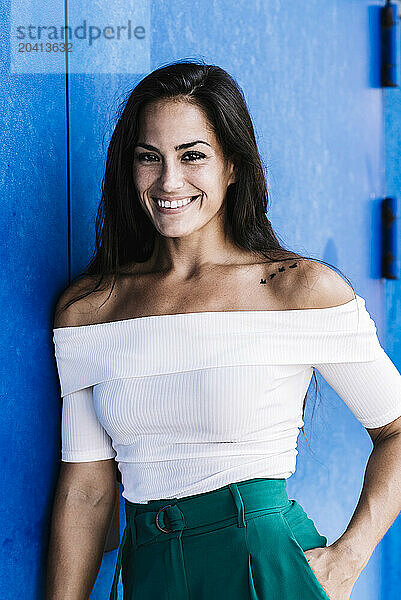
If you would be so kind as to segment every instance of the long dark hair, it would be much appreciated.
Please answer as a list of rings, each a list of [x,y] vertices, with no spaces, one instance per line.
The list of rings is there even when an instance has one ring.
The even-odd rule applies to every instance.
[[[90,281],[97,280],[93,288],[68,300],[62,309],[100,289],[104,290],[108,284],[101,288],[102,281],[109,275],[112,280],[111,295],[119,273],[123,272],[124,265],[145,262],[151,257],[154,247],[157,231],[141,206],[133,179],[132,166],[134,148],[138,140],[141,111],[147,104],[160,99],[181,99],[194,104],[203,110],[221,146],[225,158],[233,160],[236,170],[236,182],[228,186],[225,199],[224,223],[225,231],[237,246],[271,262],[310,258],[286,249],[279,241],[266,214],[269,202],[265,173],[258,150],[252,122],[242,90],[233,78],[224,70],[218,66],[206,64],[201,60],[184,59],[160,67],[143,78],[120,104],[117,116],[117,122],[108,148],[105,172],[102,181],[102,194],[96,217],[96,239],[94,252],[87,267],[72,280],[75,281],[89,276]],[[316,396],[318,392],[317,375],[313,372]],[[342,274],[338,268],[322,260],[313,258],[332,267]],[[308,391],[303,400],[303,418]]]

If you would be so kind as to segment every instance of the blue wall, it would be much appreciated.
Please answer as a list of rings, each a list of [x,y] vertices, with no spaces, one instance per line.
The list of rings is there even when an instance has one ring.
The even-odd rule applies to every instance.
[[[2,346],[2,408],[3,494],[7,495],[6,509],[1,516],[0,598],[7,600],[22,597],[26,600],[41,598],[50,504],[58,471],[60,402],[51,338],[51,318],[55,299],[69,278],[83,267],[93,248],[95,216],[108,143],[118,100],[149,70],[182,57],[203,58],[228,70],[244,89],[256,131],[261,154],[267,167],[271,207],[268,215],[283,243],[297,251],[335,264],[348,276],[376,322],[380,341],[397,364],[401,356],[399,283],[380,280],[378,245],[378,205],[385,192],[399,189],[397,167],[386,152],[386,144],[400,147],[401,105],[398,89],[383,102],[383,92],[378,85],[379,51],[378,2],[343,0],[310,1],[257,0],[233,3],[229,0],[159,0],[150,3],[149,69],[128,73],[126,52],[105,52],[105,44],[92,47],[92,60],[96,68],[78,71],[82,60],[70,55],[67,84],[63,69],[58,73],[4,74],[1,80],[7,87],[1,98],[1,115],[9,126],[0,149],[2,197],[7,199],[1,212],[2,266],[11,285],[0,287],[5,342]],[[343,533],[356,505],[362,485],[364,469],[372,446],[368,435],[343,402],[318,375],[322,398],[312,417],[313,385],[306,413],[305,428],[312,452],[300,432],[297,473],[288,481],[289,494],[298,499],[331,543]],[[393,557],[399,555],[400,527],[397,520],[376,550],[353,590],[352,600],[392,600],[401,581],[399,567]],[[91,599],[98,600],[108,597],[117,551],[105,554]],[[2,5],[1,50],[7,65],[9,49],[9,5]],[[109,22],[123,22],[129,12],[116,2],[106,9]],[[101,63],[112,56],[112,66],[101,73]],[[391,119],[396,118],[398,131],[388,132]],[[78,21],[90,10],[83,3]],[[56,5],[62,18],[64,3]],[[121,530],[125,523],[121,504]],[[398,325],[393,333],[387,323]]]
[[[385,157],[385,170],[386,174],[385,189],[385,195],[398,197],[398,232],[401,237],[401,166],[400,162],[401,152],[401,89],[385,89],[384,94]],[[386,281],[384,298],[385,302],[386,326],[385,331],[385,347],[390,357],[401,373],[401,280]],[[382,565],[384,598],[396,598],[395,592],[401,581],[401,520],[399,516],[384,538]],[[399,236],[398,241],[401,250],[401,241]]]
[[[2,284],[0,288],[1,328],[0,364],[1,368],[1,419],[0,423],[1,473],[0,552],[0,597],[5,600],[41,598],[45,544],[58,458],[60,405],[52,355],[51,327],[55,292],[64,284],[68,275],[67,231],[65,116],[65,82],[63,76],[12,73],[6,68],[0,70],[1,168],[0,183],[1,187],[0,236]],[[9,67],[9,47],[10,7],[2,4],[0,8],[0,63]]]

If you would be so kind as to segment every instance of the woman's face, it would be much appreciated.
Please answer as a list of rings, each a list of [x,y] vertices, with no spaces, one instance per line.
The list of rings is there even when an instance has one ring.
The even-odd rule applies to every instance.
[[[203,227],[214,218],[222,206],[228,185],[235,181],[233,162],[225,162],[220,145],[209,125],[204,114],[198,107],[183,101],[161,100],[152,103],[143,110],[138,140],[134,150],[134,161],[133,166],[134,182],[139,195],[141,204],[159,232],[164,236],[175,237],[185,236]],[[159,208],[157,199],[171,202],[169,207]],[[189,205],[181,202],[191,200]],[[222,224],[216,220],[216,226]]]

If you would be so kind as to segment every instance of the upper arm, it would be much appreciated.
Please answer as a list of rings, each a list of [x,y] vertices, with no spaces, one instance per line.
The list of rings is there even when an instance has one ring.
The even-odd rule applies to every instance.
[[[67,394],[63,396],[61,431],[62,453],[62,462],[88,462],[115,458],[116,452],[112,445],[112,441],[99,419],[95,410],[93,394],[93,385]]]
[[[335,362],[315,363],[316,368],[325,380],[345,403],[368,432],[373,442],[393,433],[400,428],[401,408],[401,375],[384,350],[380,346],[377,356],[374,360],[358,362]]]
[[[88,498],[92,500],[103,497],[109,493],[114,494],[117,471],[115,458],[116,453],[112,446],[111,439],[101,424],[96,414],[93,401],[93,387],[87,387],[63,396],[62,401],[61,434],[61,451],[62,455],[59,478],[59,482],[64,494],[75,499],[83,499]],[[54,316],[54,328],[73,327],[83,324],[90,323],[94,310],[100,303],[99,294],[91,294],[66,306],[71,300],[90,291],[95,287],[96,279],[91,277],[85,277],[66,288],[57,301]]]
[[[378,427],[364,426],[375,445],[382,439],[401,432],[401,395],[401,379],[400,374],[382,348],[377,360],[364,363],[338,363],[315,365],[324,378],[346,403],[361,423],[378,421],[393,418],[390,422]],[[336,306],[347,303],[355,298],[353,289],[339,274],[326,265],[309,261],[301,261],[299,288],[301,292],[302,303],[304,308],[324,308]]]

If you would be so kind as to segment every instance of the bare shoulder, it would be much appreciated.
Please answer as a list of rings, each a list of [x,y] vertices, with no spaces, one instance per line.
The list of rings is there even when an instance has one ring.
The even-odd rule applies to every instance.
[[[354,299],[355,294],[353,289],[340,274],[330,267],[324,264],[307,259],[299,260],[299,268],[297,272],[297,281],[296,290],[297,302],[300,308],[328,308],[344,304]]]
[[[99,276],[89,276],[87,275],[74,282],[65,289],[59,297],[55,309],[53,323],[53,328],[71,327],[89,324],[94,320],[102,304],[107,298],[110,292],[110,282],[106,277],[96,291],[96,287],[99,280]]]

